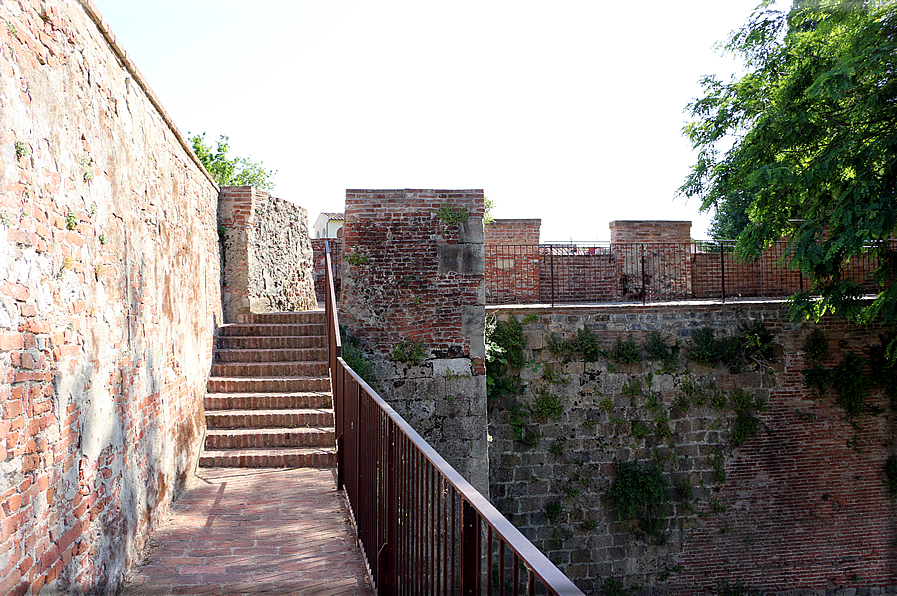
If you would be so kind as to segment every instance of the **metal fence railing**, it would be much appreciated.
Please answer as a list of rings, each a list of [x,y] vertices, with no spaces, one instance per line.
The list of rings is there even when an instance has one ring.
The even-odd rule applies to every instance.
[[[342,360],[337,311],[328,245],[326,259],[326,312],[337,441],[338,488],[344,490],[372,581],[378,594],[453,594],[476,595],[534,594],[581,595],[581,591],[459,474],[370,387]]]
[[[486,304],[553,304],[620,302],[655,302],[692,299],[769,298],[787,297],[812,288],[808,277],[785,265],[788,242],[776,242],[755,259],[745,262],[734,257],[734,241],[693,241],[686,243],[582,243],[526,245],[487,245],[485,251]],[[877,263],[869,253],[854,258],[843,266],[843,275],[859,283],[867,294],[879,291],[873,276]],[[891,241],[891,250],[897,250],[897,243]]]

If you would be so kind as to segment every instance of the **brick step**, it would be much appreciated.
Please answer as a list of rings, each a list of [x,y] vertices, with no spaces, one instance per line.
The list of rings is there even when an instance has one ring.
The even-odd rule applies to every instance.
[[[245,324],[323,324],[325,320],[325,311],[322,309],[318,310],[266,313],[257,313],[241,315],[237,315],[234,322]]]
[[[206,450],[219,449],[277,448],[282,447],[333,447],[335,443],[335,432],[333,428],[307,427],[303,428],[275,428],[253,429],[213,429],[206,431],[205,446]]]
[[[220,350],[262,350],[285,349],[326,348],[326,336],[319,336],[220,336],[216,338],[216,348]]]
[[[333,410],[321,409],[287,409],[241,410],[231,409],[218,411],[206,411],[206,420],[208,429],[267,428],[331,427],[334,425]]]
[[[336,463],[335,448],[279,448],[271,449],[207,450],[200,455],[200,467],[241,467],[245,468],[290,467],[334,467]]]
[[[204,405],[207,412],[234,409],[246,410],[287,409],[332,409],[332,397],[329,392],[263,393],[210,393],[205,396]]]
[[[291,349],[221,349],[216,351],[215,356],[216,361],[220,363],[247,362],[327,362],[327,348],[321,348]]]
[[[325,336],[327,331],[323,322],[319,324],[228,324],[224,325],[218,329],[218,333],[219,337],[231,336]]]
[[[277,362],[273,363],[265,362],[242,362],[238,363],[216,363],[211,366],[211,377],[326,377],[328,373],[328,367],[326,362]]]
[[[310,377],[294,376],[287,377],[248,378],[230,377],[210,377],[207,387],[207,393],[267,393],[325,391],[330,391],[330,377]]]

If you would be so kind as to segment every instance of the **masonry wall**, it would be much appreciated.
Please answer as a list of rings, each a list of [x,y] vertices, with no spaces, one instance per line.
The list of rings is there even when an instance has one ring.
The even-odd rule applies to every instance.
[[[218,220],[223,229],[223,298],[225,315],[228,321],[237,321],[252,313],[276,312],[313,309],[317,307],[313,276],[314,260],[308,225],[307,209],[275,197],[264,191],[248,186],[222,188],[218,206]]]
[[[334,278],[334,288],[338,300],[340,295],[341,283],[342,255],[342,238],[316,238],[311,240],[314,257],[314,266],[313,275],[316,298],[318,302],[324,302],[326,293],[325,286],[325,242],[329,242],[331,251],[331,257],[332,271]]]
[[[484,225],[486,246],[501,245],[539,245],[540,238],[541,219],[495,219]]]
[[[0,304],[0,594],[115,593],[124,573],[194,468],[204,428],[202,400],[210,366],[213,335],[221,316],[215,211],[218,190],[195,161],[190,150],[90,2],[21,2],[0,3]]]
[[[883,462],[894,450],[894,416],[880,387],[871,387],[868,401],[876,411],[849,422],[833,390],[817,400],[803,384],[804,345],[812,329],[823,329],[831,356],[822,364],[833,369],[852,351],[865,358],[868,347],[877,344],[882,329],[857,327],[829,319],[817,326],[790,323],[784,302],[741,302],[735,305],[559,307],[548,311],[523,307],[489,307],[502,320],[514,314],[523,324],[525,366],[517,373],[527,386],[521,396],[490,400],[490,491],[493,504],[587,593],[600,593],[614,582],[626,589],[641,585],[636,594],[707,594],[740,583],[745,593],[782,594],[895,594],[897,559],[893,546],[897,533],[896,510],[883,481]],[[620,462],[658,463],[670,484],[671,507],[663,522],[664,539],[633,535],[631,523],[618,518],[602,496]],[[727,366],[707,367],[684,358],[693,331],[709,326],[718,337],[735,335],[740,324],[761,321],[774,335],[775,350],[768,362],[745,365],[735,374]],[[678,353],[674,363],[665,365],[644,355],[636,364],[622,364],[605,355],[590,363],[577,356],[566,363],[549,349],[549,337],[572,339],[584,328],[593,333],[607,351],[630,336],[642,347],[649,333],[658,332]],[[542,435],[534,449],[515,439],[511,413],[514,401],[533,408],[537,397],[545,392],[560,397],[564,409],[559,418],[523,416],[524,428]],[[731,433],[736,415],[729,396],[737,388],[766,403],[758,433],[734,447]],[[681,401],[691,384],[706,388],[703,406]]]
[[[485,392],[483,194],[481,190],[347,190],[346,200],[340,320],[365,345],[368,355],[376,364],[377,388],[383,396],[440,454],[479,490],[488,495],[488,472]],[[408,350],[423,348],[423,359],[415,363],[397,357],[397,348]],[[452,224],[450,214],[467,220]]]

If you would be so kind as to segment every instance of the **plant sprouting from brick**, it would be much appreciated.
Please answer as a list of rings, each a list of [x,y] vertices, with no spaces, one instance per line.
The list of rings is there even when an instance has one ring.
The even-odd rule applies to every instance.
[[[6,228],[10,228],[12,223],[12,219],[8,213],[2,212],[4,213],[0,213],[0,225]]]
[[[627,340],[622,340],[621,336],[618,334],[615,346],[610,353],[610,358],[618,363],[631,364],[639,362],[642,358],[640,349],[630,334]]]
[[[535,313],[527,313],[523,319],[522,324],[526,325],[538,322],[540,320],[539,316]]]
[[[655,432],[657,436],[668,439],[672,439],[672,432],[669,425],[669,418],[666,412],[660,412],[654,417],[655,427]]]
[[[716,482],[721,484],[725,482],[726,478],[725,465],[725,456],[718,446],[714,448],[713,452],[708,455],[708,461],[712,469],[713,469]]]
[[[564,487],[565,495],[568,500],[573,500],[578,497],[580,493],[580,489],[574,485],[571,484]]]
[[[608,413],[612,411],[614,407],[614,403],[610,397],[604,397],[601,401],[599,405],[601,409]]]
[[[18,38],[18,34],[16,26],[12,23],[7,23],[7,29],[10,35],[15,38]]]
[[[21,141],[15,141],[15,150],[16,158],[19,159],[23,158],[29,155],[29,149],[27,144]]]
[[[641,382],[638,377],[632,376],[624,383],[621,389],[623,395],[630,397],[633,402],[637,398],[642,396],[642,391]]]
[[[706,404],[708,398],[706,389],[695,381],[692,377],[687,376],[682,379],[680,397],[688,402],[688,404],[696,406],[702,406]]]
[[[596,362],[598,358],[606,355],[606,351],[600,347],[596,336],[586,328],[578,328],[576,338],[568,340],[557,339],[554,334],[548,335],[546,339],[546,345],[549,351],[561,357],[562,361],[566,363],[570,361],[577,356],[586,362]]]
[[[543,377],[550,383],[568,383],[570,379],[569,375],[565,375],[559,371],[555,371],[553,366],[549,363],[545,363],[543,370]]]
[[[549,452],[555,455],[559,456],[563,455],[564,446],[564,442],[560,440],[555,440],[549,448]]]
[[[688,476],[682,476],[679,480],[675,481],[674,485],[679,494],[680,498],[687,503],[692,501],[694,497],[693,492],[693,487]]]
[[[592,519],[583,521],[583,528],[586,532],[590,532],[594,531],[597,527],[597,521]]]
[[[95,217],[98,211],[97,203],[93,202],[90,207],[88,214],[91,218]]]
[[[426,357],[426,348],[423,344],[408,340],[400,340],[393,348],[390,355],[390,359],[397,362],[406,363],[414,366],[423,361]]]
[[[589,418],[584,421],[584,426],[589,429],[593,429],[596,425],[596,421],[593,419]]]
[[[726,512],[726,506],[724,502],[715,497],[711,497],[709,504],[711,511],[717,514],[721,514]]]
[[[86,182],[91,182],[94,176],[92,172],[89,167],[90,162],[90,158],[84,155],[79,162],[82,168],[83,172],[83,180]]]
[[[524,364],[523,349],[525,345],[520,322],[512,315],[506,320],[498,320],[493,314],[486,317],[485,333],[486,353],[487,394],[490,399],[521,394],[523,390],[523,385],[515,371],[520,369]]]
[[[364,346],[360,340],[351,335],[345,327],[341,325],[340,330],[342,338],[342,356],[348,366],[354,370],[362,379],[370,385],[376,387],[377,380],[374,370],[374,364],[365,354]]]
[[[715,388],[709,392],[709,401],[710,405],[717,409],[722,409],[726,407],[728,400],[726,394],[722,391]]]
[[[447,225],[454,225],[460,223],[466,222],[469,216],[467,208],[460,206],[455,206],[448,203],[443,203],[438,210],[437,215],[440,220]]]
[[[819,363],[825,360],[829,357],[829,351],[826,337],[824,331],[819,328],[815,328],[810,334],[804,344],[803,349],[805,359],[811,362]]]
[[[884,482],[888,490],[888,493],[891,499],[897,499],[897,455],[891,454],[884,462],[882,471]]]
[[[613,578],[608,578],[604,580],[601,590],[604,596],[630,596],[632,590],[625,589],[622,584]]]
[[[553,501],[546,504],[546,515],[548,519],[551,523],[557,522],[561,515],[563,511],[563,506],[561,502]]]
[[[615,469],[611,482],[603,492],[603,498],[620,520],[632,522],[629,529],[634,535],[646,534],[662,542],[664,537],[663,520],[667,514],[670,497],[668,492],[670,483],[657,464],[644,465],[637,462],[615,462]]]
[[[547,390],[543,389],[535,398],[532,409],[533,418],[552,418],[559,421],[563,413],[563,405],[561,399],[556,395],[551,393]]]
[[[357,251],[349,252],[344,254],[343,259],[350,264],[354,266],[358,266],[365,265],[370,263],[370,257],[364,254]]]
[[[642,438],[646,437],[649,433],[643,422],[639,421],[632,421],[631,424],[632,434],[637,438]]]
[[[693,332],[687,353],[687,357],[692,361],[711,366],[715,366],[720,363],[728,366],[731,373],[737,373],[741,371],[742,367],[750,361],[763,365],[768,364],[773,355],[774,346],[772,333],[765,327],[760,320],[750,324],[744,322],[738,326],[738,335],[727,337],[715,338],[712,329],[708,328],[699,329]]]
[[[75,230],[77,227],[79,219],[76,211],[70,208],[66,210],[65,218],[66,226],[68,230]]]
[[[762,412],[766,410],[766,405],[764,401],[758,398],[754,398],[750,393],[740,388],[736,387],[729,391],[729,400],[736,413],[736,417],[733,423],[731,434],[731,442],[733,446],[739,447],[750,437],[759,433],[761,422],[755,415],[756,412]]]

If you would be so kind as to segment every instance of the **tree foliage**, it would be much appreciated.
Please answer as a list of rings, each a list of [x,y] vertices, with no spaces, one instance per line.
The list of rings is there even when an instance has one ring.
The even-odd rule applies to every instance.
[[[231,159],[226,158],[229,149],[228,136],[220,135],[215,152],[205,144],[205,132],[200,135],[193,135],[190,139],[194,152],[219,186],[254,186],[262,190],[271,191],[274,187],[273,177],[278,172],[264,169],[262,162],[254,162],[248,158],[238,157]]]
[[[705,95],[688,105],[693,119],[683,130],[700,154],[679,194],[702,199],[702,209],[716,209],[715,233],[738,236],[737,253],[744,258],[754,257],[773,242],[787,236],[786,264],[807,274],[813,282],[812,294],[794,296],[795,312],[814,319],[832,311],[860,321],[897,322],[897,260],[890,241],[897,225],[897,0],[797,0],[787,13],[770,9],[771,1],[764,2],[741,29],[732,33],[723,49],[743,58],[747,72],[727,83],[710,76],[702,79]],[[844,274],[845,263],[864,254],[875,259],[875,278],[882,290],[871,305],[858,302],[863,289]],[[891,355],[897,359],[897,347],[892,344]]]

